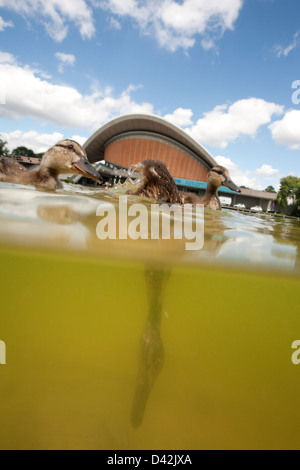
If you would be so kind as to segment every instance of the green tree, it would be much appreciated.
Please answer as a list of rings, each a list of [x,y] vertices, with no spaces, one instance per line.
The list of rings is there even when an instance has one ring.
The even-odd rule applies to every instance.
[[[32,158],[36,157],[35,152],[34,154],[33,150],[26,148],[28,147],[23,146],[19,146],[12,151],[12,155],[15,156],[22,156]]]
[[[10,155],[9,149],[8,149],[6,145],[7,145],[7,142],[6,142],[1,139],[0,140],[0,156],[9,157]]]
[[[296,190],[296,202],[297,206],[300,206],[300,178],[299,180],[299,184],[297,189]]]
[[[274,193],[276,193],[276,191],[274,187],[272,186],[268,186],[265,190],[265,192]]]
[[[289,176],[281,179],[281,184],[280,189],[278,195],[277,201],[281,206],[285,207],[288,205],[289,201],[294,201],[294,205],[300,197],[300,178],[298,178],[293,176]]]

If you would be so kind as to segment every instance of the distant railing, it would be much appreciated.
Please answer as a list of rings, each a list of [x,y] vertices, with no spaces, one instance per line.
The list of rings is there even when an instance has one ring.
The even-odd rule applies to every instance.
[[[284,214],[279,214],[272,212],[258,211],[250,209],[244,208],[240,208],[224,205],[223,204],[223,209],[233,210],[238,212],[245,213],[260,214],[270,216],[275,218],[288,219],[293,220],[300,221],[300,218],[298,217],[289,216]]]
[[[19,156],[14,156],[17,162],[25,164],[39,165],[41,161],[40,159],[35,157]]]

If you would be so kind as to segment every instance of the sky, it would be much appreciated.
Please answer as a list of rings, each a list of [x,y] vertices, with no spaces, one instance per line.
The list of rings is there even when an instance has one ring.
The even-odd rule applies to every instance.
[[[300,176],[300,0],[29,0],[0,0],[0,137],[7,142],[10,149],[23,145],[41,153],[63,138],[72,138],[82,144],[101,126],[121,115],[137,113],[156,115],[166,119],[181,128],[209,151],[216,161],[229,169],[232,178],[239,185],[262,190],[271,185],[279,190],[280,178],[290,175]]]

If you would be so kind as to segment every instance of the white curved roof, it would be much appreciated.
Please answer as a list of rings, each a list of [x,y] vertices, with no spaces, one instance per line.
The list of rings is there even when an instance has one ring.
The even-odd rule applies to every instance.
[[[174,125],[159,117],[150,115],[135,114],[120,117],[108,123],[98,130],[88,139],[84,145],[86,151],[89,159],[92,163],[97,162],[104,158],[105,147],[112,139],[116,138],[120,135],[136,131],[160,135],[174,141],[190,150],[199,161],[206,164],[210,169],[217,164],[208,151],[183,131]]]

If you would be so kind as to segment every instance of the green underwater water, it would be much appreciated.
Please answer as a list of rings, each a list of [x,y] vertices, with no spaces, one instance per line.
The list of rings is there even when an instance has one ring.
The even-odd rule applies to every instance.
[[[56,194],[0,183],[0,226],[1,294],[0,339],[6,343],[6,365],[0,365],[0,449],[252,449],[299,449],[300,413],[300,367],[292,363],[292,343],[300,338],[299,286],[300,226],[298,222],[284,222],[265,217],[247,216],[226,211],[221,214],[205,212],[205,241],[203,251],[187,253],[180,241],[99,241],[96,236],[96,207],[109,202],[117,205],[118,191],[113,194],[69,186]]]

